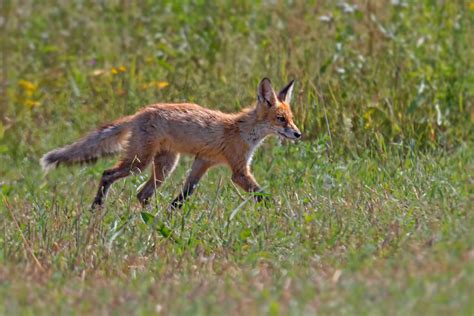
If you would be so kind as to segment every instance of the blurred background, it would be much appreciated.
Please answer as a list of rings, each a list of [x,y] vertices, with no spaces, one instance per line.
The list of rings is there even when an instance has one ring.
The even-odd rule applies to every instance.
[[[3,152],[38,155],[53,144],[61,143],[64,136],[79,134],[97,124],[134,111],[147,103],[191,101],[209,107],[232,111],[254,102],[256,85],[262,77],[269,76],[278,87],[294,77],[297,81],[294,108],[296,118],[308,141],[326,135],[333,146],[355,151],[368,146],[385,146],[390,143],[421,148],[440,146],[449,149],[472,135],[473,109],[473,26],[474,5],[465,1],[336,1],[241,1],[237,2],[185,1],[3,1],[1,27],[2,37],[1,132]]]

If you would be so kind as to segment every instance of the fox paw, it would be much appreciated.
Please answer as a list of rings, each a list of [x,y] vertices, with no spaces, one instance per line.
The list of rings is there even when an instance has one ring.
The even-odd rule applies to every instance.
[[[259,193],[255,193],[254,197],[255,201],[259,204],[263,204],[265,207],[269,207],[272,206],[273,202],[273,201],[270,196],[270,195],[264,192],[257,192]]]
[[[181,209],[183,207],[184,203],[185,202],[179,199],[176,199],[172,201],[168,209],[170,210],[174,210]]]
[[[89,210],[91,211],[89,212],[95,212],[97,210],[102,208],[103,206],[103,205],[102,201],[98,200],[94,200],[94,201],[91,206]]]

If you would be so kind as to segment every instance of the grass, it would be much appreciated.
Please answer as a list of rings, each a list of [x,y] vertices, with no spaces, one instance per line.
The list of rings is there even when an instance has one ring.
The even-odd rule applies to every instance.
[[[474,4],[468,1],[357,1],[349,3],[327,1],[263,2],[153,2],[113,1],[98,3],[63,1],[5,1],[1,3],[0,185],[2,202],[0,209],[0,314],[270,314],[472,314],[474,285],[473,148],[473,34]],[[101,213],[88,212],[101,172],[114,162],[108,158],[92,166],[59,169],[45,176],[39,167],[38,158],[48,150],[69,143],[97,125],[136,111],[142,105],[164,101],[190,101],[231,112],[254,101],[256,84],[264,76],[269,76],[279,87],[294,77],[297,81],[293,109],[296,122],[305,135],[303,142],[283,144],[272,138],[254,156],[253,170],[257,179],[271,196],[271,206],[256,205],[231,184],[229,171],[221,167],[210,172],[183,210],[168,215],[164,210],[179,189],[191,162],[184,158],[177,170],[158,192],[151,211],[143,212],[134,196],[148,174],[140,174],[115,184]]]

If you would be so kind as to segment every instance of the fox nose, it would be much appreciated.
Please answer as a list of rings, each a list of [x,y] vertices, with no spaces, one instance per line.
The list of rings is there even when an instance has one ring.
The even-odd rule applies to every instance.
[[[300,138],[301,137],[301,133],[299,132],[294,132],[294,136],[297,138]]]

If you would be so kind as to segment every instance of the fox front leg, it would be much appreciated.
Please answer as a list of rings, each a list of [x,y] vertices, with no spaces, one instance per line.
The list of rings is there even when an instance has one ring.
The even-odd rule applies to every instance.
[[[254,193],[254,199],[258,202],[264,201],[265,203],[269,201],[269,197],[265,195],[265,194],[256,181],[248,168],[244,169],[246,170],[240,171],[234,171],[232,177],[232,181],[242,188],[247,192]]]

